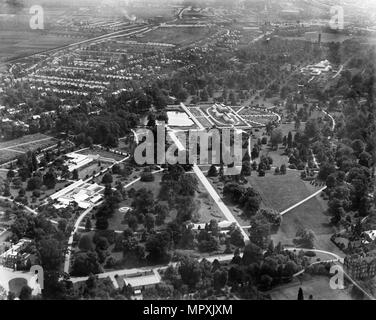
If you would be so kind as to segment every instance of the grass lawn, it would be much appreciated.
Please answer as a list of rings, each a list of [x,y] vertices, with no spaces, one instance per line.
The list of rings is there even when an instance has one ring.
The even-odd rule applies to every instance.
[[[259,177],[256,172],[252,172],[252,176],[248,177],[248,184],[247,186],[255,188],[260,194],[262,198],[262,202],[265,207],[269,207],[281,212],[309,196],[318,189],[303,180],[301,180],[299,171],[288,170],[286,175],[274,175],[273,171],[267,173],[266,177]]]
[[[334,227],[330,225],[330,217],[325,214],[327,207],[323,200],[319,196],[311,199],[300,206],[287,213],[283,217],[282,224],[276,234],[272,235],[272,238],[275,243],[281,242],[282,244],[293,245],[293,240],[296,236],[296,232],[301,228],[305,228],[313,230],[316,236],[315,244],[315,248],[329,251],[341,255],[341,251],[331,242],[330,237],[336,231]]]
[[[350,293],[351,287],[347,287],[342,290],[332,290],[329,285],[329,278],[324,276],[318,276],[304,275],[301,280],[295,279],[290,283],[280,286],[268,292],[271,296],[273,300],[297,300],[298,293],[300,286],[303,290],[304,297],[307,301],[311,294],[314,300],[353,300],[353,299]]]
[[[16,297],[18,297],[20,293],[22,288],[28,284],[26,279],[24,278],[15,278],[9,281],[9,291],[14,293]]]

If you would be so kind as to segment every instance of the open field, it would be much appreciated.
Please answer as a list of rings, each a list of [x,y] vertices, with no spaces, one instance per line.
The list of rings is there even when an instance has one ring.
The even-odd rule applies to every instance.
[[[79,41],[77,39],[41,33],[40,32],[14,31],[8,31],[4,30],[0,32],[0,37],[2,41],[0,48],[0,62],[8,60],[22,57],[45,51],[51,49]]]
[[[318,190],[318,189],[308,183],[303,181],[300,177],[300,173],[297,171],[288,170],[286,175],[274,175],[273,173],[269,173],[264,177],[257,177],[256,172],[252,172],[252,176],[248,177],[249,186],[254,188],[261,194],[263,206],[272,208],[280,212],[288,208],[309,196]]]
[[[317,276],[305,275],[301,278],[301,282],[297,279],[295,279],[290,283],[280,286],[268,292],[271,296],[273,300],[297,300],[298,292],[300,287],[303,289],[304,297],[307,301],[310,295],[312,295],[314,300],[353,300],[351,293],[351,289],[352,288],[348,287],[342,290],[332,290],[329,285],[329,278],[324,276]]]
[[[179,45],[188,45],[192,43],[209,37],[211,33],[208,28],[200,28],[199,33],[197,28],[188,28],[190,27],[185,28],[181,27],[177,28],[171,27],[169,28],[158,28],[158,29],[145,34],[146,35],[138,40],[141,42],[155,42],[172,44]]]

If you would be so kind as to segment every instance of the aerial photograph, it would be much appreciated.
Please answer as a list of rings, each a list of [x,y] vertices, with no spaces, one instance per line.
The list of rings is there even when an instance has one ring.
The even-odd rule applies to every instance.
[[[238,303],[250,300],[376,300],[376,0],[0,0],[0,300],[127,300],[142,304],[141,315],[231,315]]]

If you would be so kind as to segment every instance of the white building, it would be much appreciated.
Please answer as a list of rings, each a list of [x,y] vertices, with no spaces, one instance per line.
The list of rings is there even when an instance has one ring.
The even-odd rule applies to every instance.
[[[53,206],[57,209],[65,208],[69,206],[70,204],[75,203],[82,209],[87,209],[91,206],[97,204],[103,197],[102,192],[104,189],[104,187],[97,184],[93,184],[85,183],[82,179],[76,182],[50,196],[52,200],[58,202]]]

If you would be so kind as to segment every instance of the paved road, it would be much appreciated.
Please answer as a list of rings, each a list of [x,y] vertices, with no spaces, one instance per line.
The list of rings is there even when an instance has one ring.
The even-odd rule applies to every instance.
[[[74,227],[68,240],[67,252],[65,256],[64,265],[64,271],[65,273],[69,273],[70,260],[74,235],[77,231],[81,222],[95,207],[96,206],[91,206],[82,213],[76,221]]]

